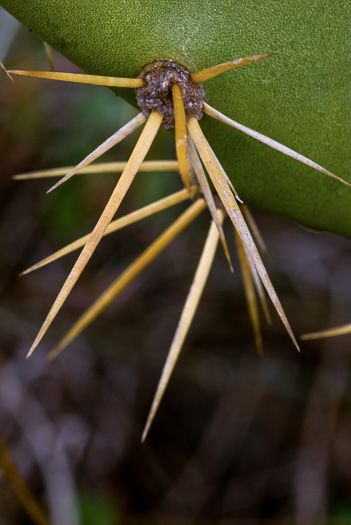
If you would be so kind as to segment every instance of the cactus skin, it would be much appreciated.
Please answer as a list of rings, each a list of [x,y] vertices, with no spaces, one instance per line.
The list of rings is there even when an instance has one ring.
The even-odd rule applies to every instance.
[[[346,180],[350,180],[351,140],[351,80],[351,42],[349,34],[351,19],[351,4],[345,1],[307,0],[300,5],[293,0],[255,2],[251,0],[129,0],[124,2],[111,0],[0,0],[0,4],[36,34],[88,73],[115,76],[136,77],[147,62],[159,58],[171,58],[188,67],[192,72],[236,58],[253,54],[279,50],[280,55],[261,62],[237,69],[206,82],[206,101],[230,117],[288,146],[317,162]],[[206,135],[241,197],[247,204],[285,216],[313,229],[330,231],[351,237],[351,189],[221,124],[205,117],[200,121]],[[135,106],[135,97],[127,90],[118,89],[117,93]]]

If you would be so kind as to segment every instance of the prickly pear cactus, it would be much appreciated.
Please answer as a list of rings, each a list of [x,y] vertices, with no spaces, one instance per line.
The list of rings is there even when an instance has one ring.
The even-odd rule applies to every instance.
[[[307,0],[301,4],[288,0],[277,3],[271,0],[257,2],[237,0],[224,1],[214,0],[131,0],[127,2],[114,0],[1,0],[0,4],[41,38],[88,73],[109,76],[137,77],[148,62],[163,58],[172,59],[193,72],[241,57],[280,50],[279,55],[223,74],[205,83],[205,101],[233,119],[270,137],[318,163],[343,179],[350,180],[350,163],[351,123],[350,100],[351,43],[349,32],[351,17],[351,4],[340,0],[331,3],[327,0]],[[201,122],[204,132],[242,199],[248,204],[283,215],[309,227],[351,236],[351,189],[276,151],[205,115]],[[137,100],[131,90],[118,88],[117,93],[135,105]]]

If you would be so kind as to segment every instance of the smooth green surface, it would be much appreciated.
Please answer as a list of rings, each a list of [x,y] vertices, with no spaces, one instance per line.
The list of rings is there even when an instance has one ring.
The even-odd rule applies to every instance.
[[[345,179],[351,180],[350,166],[351,122],[351,5],[349,1],[309,0],[300,3],[293,0],[274,1],[232,0],[129,0],[124,2],[112,0],[0,0],[0,4],[36,34],[87,72],[96,74],[135,77],[146,63],[157,58],[173,58],[194,71],[243,56],[279,50],[278,56],[222,74],[204,84],[207,102],[234,119],[294,149]],[[221,124],[205,117],[201,122],[206,135],[244,201],[259,208],[283,215],[311,228],[332,231],[351,237],[351,189]],[[135,103],[131,90],[118,90],[129,102]]]

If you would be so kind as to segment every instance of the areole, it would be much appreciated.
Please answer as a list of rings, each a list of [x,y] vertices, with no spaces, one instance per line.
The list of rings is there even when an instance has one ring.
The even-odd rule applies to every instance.
[[[186,118],[195,117],[199,120],[202,118],[202,102],[204,98],[204,90],[201,84],[198,84],[192,81],[190,72],[184,67],[174,61],[166,59],[162,59],[153,61],[146,65],[138,78],[140,78],[145,81],[145,87],[136,88],[137,103],[145,115],[148,117],[152,111],[157,111],[163,115],[162,127],[166,128],[175,127],[173,98],[172,95],[172,86],[176,84],[180,87]]]

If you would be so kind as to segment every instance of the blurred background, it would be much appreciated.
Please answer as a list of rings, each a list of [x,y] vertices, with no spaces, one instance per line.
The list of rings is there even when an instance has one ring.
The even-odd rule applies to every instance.
[[[78,176],[49,195],[45,195],[53,180],[12,181],[13,174],[75,164],[137,113],[105,88],[17,77],[14,84],[2,73],[0,77],[0,240],[0,434],[31,491],[47,511],[52,525],[231,524],[349,524],[351,519],[351,401],[349,358],[351,335],[301,344],[301,354],[297,353],[272,307],[273,325],[263,324],[264,357],[257,357],[230,225],[225,225],[236,272],[231,275],[222,252],[218,251],[204,295],[172,378],[146,442],[139,444],[148,411],[209,228],[209,216],[204,214],[159,257],[62,355],[50,363],[45,357],[61,337],[95,299],[188,205],[181,205],[115,233],[100,244],[83,275],[36,352],[29,360],[24,359],[45,317],[76,258],[74,253],[30,275],[19,277],[19,272],[92,229],[116,182],[115,174]],[[280,218],[253,210],[273,261],[267,269],[296,335],[351,322],[351,241],[329,234],[316,234]],[[43,43],[0,8],[0,58],[9,69],[49,69]],[[126,213],[182,188],[177,173],[140,173],[136,179],[119,213]],[[34,524],[24,509],[0,466],[0,525]],[[147,159],[176,159],[171,133],[161,131]],[[104,156],[104,160],[127,160],[136,140],[136,132]],[[77,72],[77,68],[55,52],[56,70]]]

